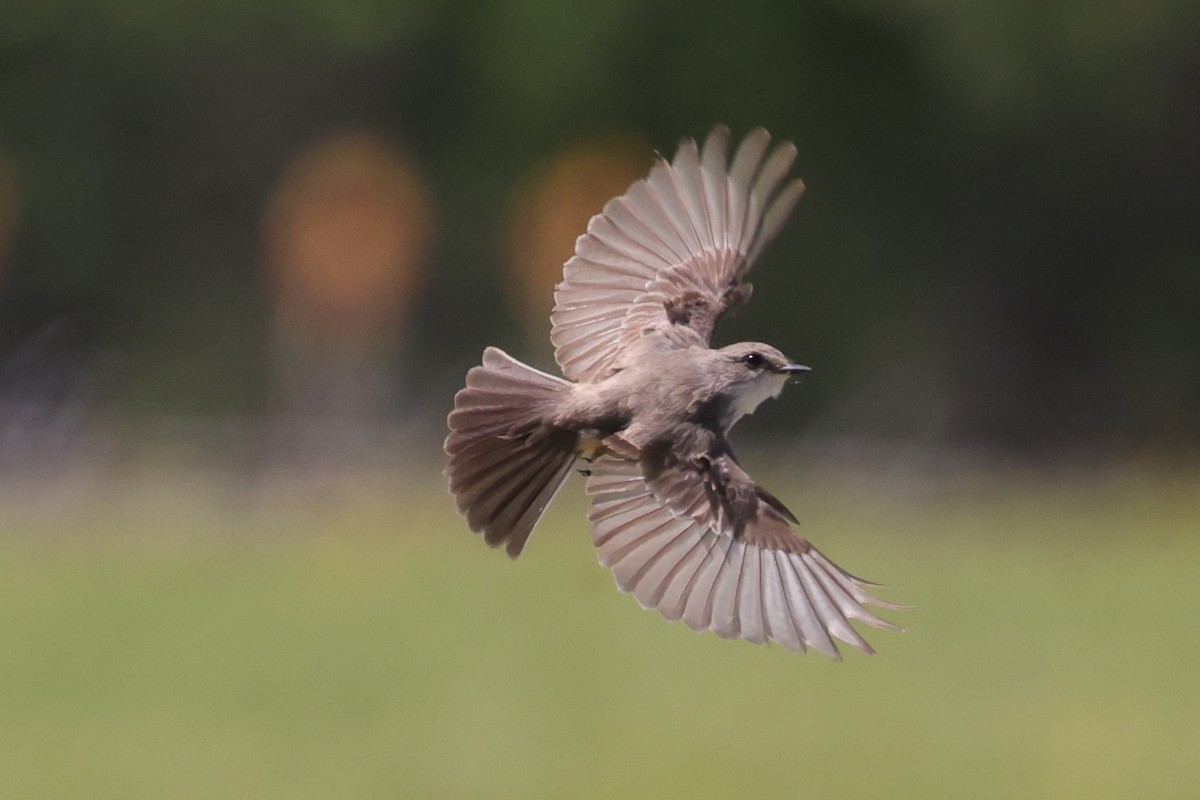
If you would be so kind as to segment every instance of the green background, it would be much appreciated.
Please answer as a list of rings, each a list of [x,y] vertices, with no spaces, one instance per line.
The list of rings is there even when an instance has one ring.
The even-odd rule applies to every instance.
[[[842,663],[700,635],[641,610],[594,560],[584,521],[581,481],[573,481],[517,563],[469,535],[432,477],[396,491],[394,474],[358,472],[336,483],[281,476],[249,494],[229,480],[161,479],[149,491],[141,474],[109,475],[100,500],[46,513],[33,493],[5,505],[0,627],[0,793],[13,797],[760,797],[1189,798],[1200,786],[1195,578],[1197,476],[1141,468],[1076,475],[960,471],[954,476],[831,468],[798,481],[777,473],[769,483],[802,510],[805,532],[839,563],[889,585],[880,594],[917,607],[888,615],[909,631],[870,633],[877,655],[847,652]]]

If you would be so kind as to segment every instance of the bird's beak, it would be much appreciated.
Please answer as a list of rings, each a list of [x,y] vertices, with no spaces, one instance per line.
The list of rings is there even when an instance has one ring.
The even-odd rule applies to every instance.
[[[804,365],[793,363],[778,367],[777,372],[790,375],[807,373],[812,371],[810,367]]]

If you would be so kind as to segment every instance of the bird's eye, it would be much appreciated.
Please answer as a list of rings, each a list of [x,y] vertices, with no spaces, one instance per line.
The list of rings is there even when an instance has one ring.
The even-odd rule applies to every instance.
[[[759,352],[751,352],[744,355],[741,359],[742,362],[751,368],[757,369],[762,367],[765,362],[764,357]]]

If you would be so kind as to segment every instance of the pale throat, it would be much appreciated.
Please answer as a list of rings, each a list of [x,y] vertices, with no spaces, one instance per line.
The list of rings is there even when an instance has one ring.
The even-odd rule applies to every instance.
[[[788,376],[765,373],[753,380],[730,388],[730,403],[728,407],[728,419],[724,426],[727,429],[731,427],[742,417],[753,413],[762,402],[778,397],[787,381]]]

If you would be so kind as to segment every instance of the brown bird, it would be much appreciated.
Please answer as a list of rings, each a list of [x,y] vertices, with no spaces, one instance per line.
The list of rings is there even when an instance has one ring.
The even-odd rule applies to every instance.
[[[613,569],[617,584],[644,605],[693,628],[759,643],[773,641],[800,652],[810,647],[838,659],[834,638],[871,653],[873,649],[848,622],[897,629],[864,607],[904,608],[873,598],[863,587],[870,584],[845,572],[792,530],[796,518],[781,501],[756,483],[737,462],[726,436],[737,420],[780,392],[790,377],[810,371],[767,344],[743,343],[711,350],[709,340],[717,321],[750,297],[746,274],[765,244],[775,236],[804,190],[801,179],[785,181],[797,153],[791,142],[771,148],[769,133],[759,128],[745,138],[729,160],[730,131],[717,126],[701,147],[683,140],[672,163],[662,160],[589,222],[555,292],[551,337],[565,380],[529,367],[496,348],[485,349],[482,366],[472,368],[448,418],[447,474],[460,511],[491,547],[505,545],[510,557],[519,556],[535,524],[577,462],[585,460],[593,537],[602,564]]]

